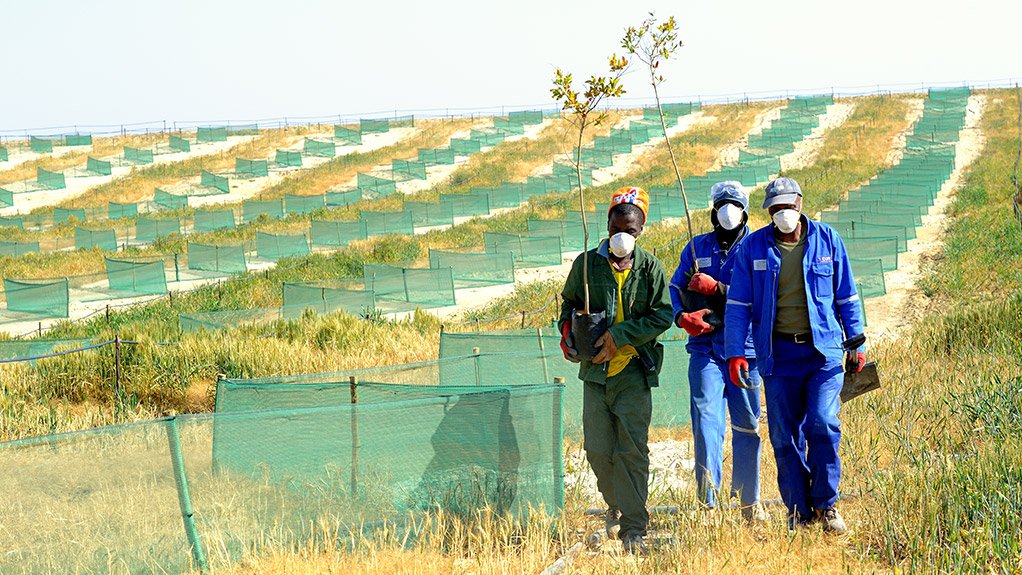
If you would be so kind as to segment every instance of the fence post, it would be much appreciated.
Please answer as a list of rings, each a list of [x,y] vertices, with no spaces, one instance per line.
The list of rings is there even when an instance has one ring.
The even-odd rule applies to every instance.
[[[192,556],[202,572],[208,572],[208,566],[202,543],[195,525],[194,516],[188,485],[187,478],[176,417],[172,415],[167,422],[168,441],[170,449],[175,481],[177,488],[180,509],[185,530],[191,548]]]
[[[115,396],[119,402],[122,395],[121,384],[121,342],[119,334],[115,334],[114,343],[115,376]]]
[[[358,465],[360,445],[359,436],[357,406],[358,401],[357,388],[357,380],[355,376],[350,376],[349,378],[351,409],[351,434],[352,450],[351,461],[351,484],[350,488],[352,497],[357,496],[358,484]]]
[[[480,347],[473,347],[472,352],[474,359],[474,364],[475,382],[476,386],[480,386],[480,367],[479,363],[480,359]]]
[[[543,369],[543,380],[544,382],[548,381],[549,377],[548,368],[545,353],[545,348],[542,333],[542,328],[536,328],[536,332],[539,345],[539,349],[541,353]]]
[[[564,467],[563,456],[563,395],[564,391],[563,388],[557,391],[556,402],[553,406],[552,413],[552,441],[551,458],[554,477],[558,479],[557,483],[561,483],[561,489],[555,489],[555,508],[559,509],[563,509],[564,505],[564,495],[563,484],[560,480],[563,480],[563,471]],[[563,386],[565,382],[563,377],[555,377],[553,382],[557,385]]]

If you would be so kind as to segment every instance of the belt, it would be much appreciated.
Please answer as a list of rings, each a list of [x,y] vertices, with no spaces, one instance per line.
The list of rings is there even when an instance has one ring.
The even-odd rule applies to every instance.
[[[774,338],[802,345],[803,344],[808,344],[812,342],[812,333],[808,332],[793,334],[789,334],[777,332],[773,333]]]

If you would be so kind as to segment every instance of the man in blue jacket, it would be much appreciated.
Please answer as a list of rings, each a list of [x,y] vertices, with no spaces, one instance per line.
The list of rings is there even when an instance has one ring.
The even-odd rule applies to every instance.
[[[713,185],[711,192],[712,209],[710,215],[714,231],[694,237],[681,253],[679,264],[669,284],[676,324],[688,332],[690,402],[694,442],[696,483],[699,498],[710,509],[715,509],[722,479],[723,445],[729,411],[732,433],[732,463],[731,496],[741,499],[743,517],[750,521],[765,521],[767,517],[759,500],[761,440],[758,431],[760,412],[760,380],[751,338],[748,333],[745,356],[750,366],[747,388],[726,384],[728,377],[724,333],[720,323],[737,248],[748,235],[748,193],[738,181],[724,181]]]
[[[842,341],[863,333],[864,321],[861,305],[843,241],[832,228],[802,215],[802,192],[796,181],[781,177],[768,184],[763,208],[768,210],[774,223],[749,235],[739,248],[727,297],[725,319],[725,349],[732,381],[739,385],[749,365],[746,356],[746,339],[751,324],[757,365],[765,383],[768,426],[777,466],[778,487],[789,513],[789,527],[820,521],[827,532],[844,533],[847,528],[836,508],[841,467],[838,450],[840,441],[839,396],[843,384]],[[866,362],[861,348],[856,354],[860,366]]]

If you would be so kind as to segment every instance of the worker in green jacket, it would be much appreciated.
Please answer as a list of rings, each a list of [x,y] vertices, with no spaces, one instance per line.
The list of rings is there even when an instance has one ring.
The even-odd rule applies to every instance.
[[[665,273],[658,259],[635,245],[635,239],[642,233],[649,204],[648,194],[640,188],[626,187],[616,191],[611,201],[608,216],[608,239],[576,258],[564,286],[559,324],[562,336],[561,346],[567,360],[580,363],[579,377],[584,383],[583,416],[584,449],[608,508],[605,523],[607,536],[621,538],[626,551],[644,554],[648,515],[647,508],[649,466],[648,433],[652,412],[651,388],[656,387],[663,360],[663,347],[656,338],[672,325],[673,311]],[[588,259],[590,311],[606,311],[609,329],[594,342],[599,351],[591,361],[579,358],[571,332],[573,314],[584,309],[583,257]]]

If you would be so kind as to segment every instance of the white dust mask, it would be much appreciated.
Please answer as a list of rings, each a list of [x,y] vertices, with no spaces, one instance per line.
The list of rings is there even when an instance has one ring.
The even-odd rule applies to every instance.
[[[631,234],[624,232],[620,232],[610,237],[609,242],[610,251],[618,258],[625,258],[633,252],[636,240]]]
[[[724,205],[717,210],[717,218],[721,227],[726,230],[733,230],[742,224],[744,211],[740,206],[728,203]]]
[[[781,209],[772,216],[772,219],[777,228],[783,233],[792,233],[796,228],[800,219],[800,211],[793,209]]]

